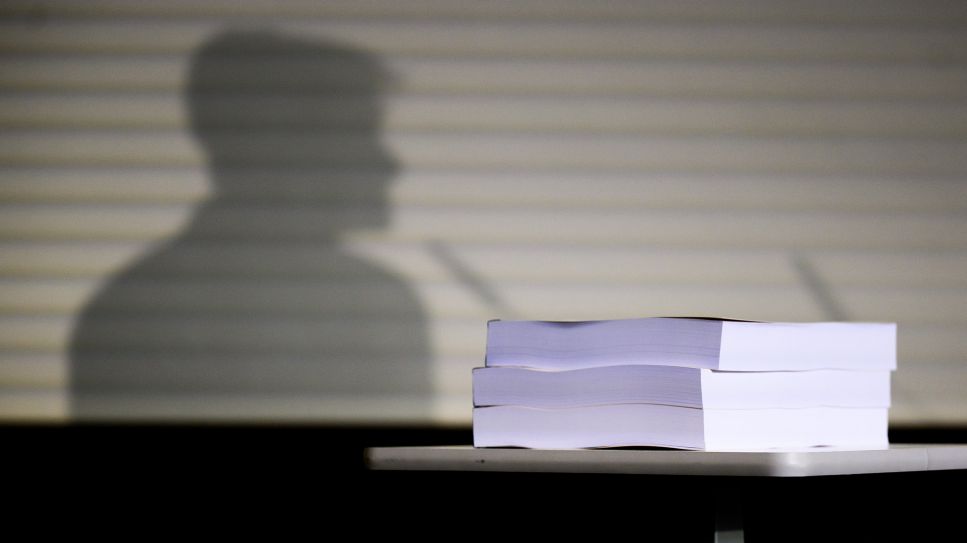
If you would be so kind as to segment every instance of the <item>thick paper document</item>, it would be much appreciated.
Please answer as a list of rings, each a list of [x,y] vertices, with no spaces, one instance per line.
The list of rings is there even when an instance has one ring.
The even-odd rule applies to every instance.
[[[887,449],[887,408],[726,409],[703,409],[651,404],[618,404],[564,409],[545,409],[517,406],[506,406],[475,408],[473,414],[475,447],[495,447],[510,446],[551,449],[601,447],[652,446],[713,451],[753,451],[799,449],[822,447],[865,449]]]
[[[513,405],[546,408],[561,408],[622,403],[647,403],[691,407],[748,409],[763,408],[842,407],[875,407],[886,408],[890,406],[890,372],[828,370],[776,372],[726,372],[703,369],[663,366],[626,365],[555,371],[510,367],[475,368],[473,372],[473,397],[475,407]]]
[[[896,366],[896,324],[839,322],[796,323],[753,322],[706,319],[656,317],[652,318],[575,322],[527,321],[491,321],[488,326],[486,366],[518,366],[557,370],[632,364],[677,366],[734,371],[781,371],[827,369],[872,370],[893,370]]]

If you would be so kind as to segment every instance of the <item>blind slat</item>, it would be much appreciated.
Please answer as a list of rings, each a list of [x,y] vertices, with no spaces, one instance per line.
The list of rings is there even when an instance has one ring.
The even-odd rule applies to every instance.
[[[931,288],[967,288],[967,251],[925,252],[921,250],[843,251],[817,250],[803,251],[717,248],[693,250],[678,248],[658,249],[650,245],[625,244],[608,247],[517,243],[486,244],[464,243],[447,246],[447,251],[487,283],[522,281],[594,282],[624,284],[637,282],[670,285],[714,284],[719,285],[788,285],[802,281],[795,269],[796,259],[805,259],[820,275],[839,287]],[[181,243],[178,252],[153,268],[156,276],[163,279],[200,279],[229,276],[242,279],[302,280],[328,278],[341,281],[353,277],[353,271],[333,264],[336,255],[351,254],[386,267],[410,281],[440,282],[454,279],[454,272],[434,252],[435,245],[421,242],[354,242],[334,247],[317,244],[206,243],[197,241]],[[96,243],[6,243],[0,243],[0,276],[22,280],[93,279],[118,272],[147,250],[138,242]]]
[[[507,171],[583,171],[752,174],[873,175],[955,176],[967,174],[967,140],[942,140],[751,138],[702,137],[694,138],[614,136],[553,137],[509,134],[477,135],[470,134],[408,135],[393,134],[386,138],[391,154],[413,169]],[[188,136],[174,133],[136,133],[8,131],[0,135],[0,162],[20,166],[88,166],[111,167],[203,166],[203,158]],[[371,136],[299,135],[285,132],[263,133],[255,137],[230,132],[207,137],[217,140],[222,153],[240,167],[324,169],[339,166],[362,168],[383,156]]]
[[[454,60],[388,58],[390,71],[407,75],[400,78],[394,92],[408,94],[571,96],[646,96],[711,98],[888,99],[962,100],[967,89],[967,73],[957,65],[929,65],[789,63],[746,62],[514,61],[459,59]],[[72,60],[46,56],[10,55],[0,58],[0,91],[50,91],[73,92],[98,90],[116,92],[140,91],[179,92],[184,88],[189,63],[187,57],[80,56]],[[252,69],[253,60],[239,60],[233,68],[227,60],[223,88],[274,86],[277,93],[282,91],[279,81],[299,81],[302,75],[319,71],[317,61],[274,62],[271,68],[278,77],[270,82],[260,78],[266,72]]]
[[[404,97],[388,100],[384,128],[387,134],[428,133],[483,134],[494,132],[553,136],[562,134],[594,136],[599,135],[783,137],[844,137],[962,139],[967,137],[967,107],[966,103],[811,101],[781,100],[684,100],[593,98],[570,98]],[[189,130],[180,98],[113,94],[79,96],[0,94],[0,123],[11,128],[52,130],[86,129],[146,131]],[[261,120],[258,129],[280,131],[329,130],[354,127],[353,107],[365,107],[365,101],[319,97],[241,98],[225,95],[223,114],[210,116],[210,122],[228,129],[252,129],[252,119],[238,120],[237,108],[263,105],[272,109],[272,117]],[[314,116],[307,117],[305,111],[314,111]]]
[[[694,212],[614,210],[576,210],[565,213],[540,209],[412,208],[401,206],[394,211],[390,230],[346,230],[345,240],[409,242],[431,240],[446,242],[501,242],[597,244],[601,245],[634,243],[699,248],[826,249],[872,248],[964,250],[967,246],[967,217],[959,214],[898,214],[890,212],[861,214],[809,213],[731,212],[727,210]],[[149,240],[177,234],[189,221],[192,211],[182,206],[128,206],[0,206],[0,234],[7,240]],[[278,206],[236,207],[204,213],[205,224],[196,226],[191,239],[218,241],[320,241],[368,213],[366,208]]]
[[[625,22],[694,20],[699,21],[783,21],[803,23],[844,23],[933,24],[943,25],[962,24],[967,20],[967,14],[961,4],[938,0],[925,0],[917,2],[885,2],[881,0],[859,0],[847,4],[830,0],[822,0],[805,3],[792,0],[771,1],[767,0],[707,2],[700,0],[655,0],[647,2],[585,2],[581,0],[530,0],[526,2],[478,2],[471,0],[422,0],[403,2],[388,0],[332,0],[322,3],[311,0],[266,1],[262,0],[212,0],[202,3],[189,0],[172,0],[162,3],[133,3],[122,0],[97,0],[79,3],[68,0],[47,0],[43,7],[61,17],[136,17],[153,20],[193,18],[197,19],[214,18],[228,22],[246,22],[253,18],[292,17],[306,18],[361,17],[402,20],[431,18],[446,23],[453,19],[516,21],[523,19],[556,20],[568,19]],[[1,14],[30,18],[38,15],[37,3],[29,0],[9,0],[2,5]]]
[[[886,24],[879,26],[816,25],[777,21],[727,21],[683,23],[646,21],[633,25],[583,20],[451,21],[446,23],[399,20],[312,20],[276,19],[291,35],[309,41],[336,40],[382,55],[419,55],[445,58],[458,56],[477,57],[592,59],[632,59],[639,58],[828,61],[893,62],[961,62],[967,59],[967,38],[959,27],[909,27]],[[189,54],[224,25],[221,21],[204,22],[188,19],[166,21],[119,18],[111,21],[54,19],[40,28],[28,22],[0,21],[0,51],[24,54]]]

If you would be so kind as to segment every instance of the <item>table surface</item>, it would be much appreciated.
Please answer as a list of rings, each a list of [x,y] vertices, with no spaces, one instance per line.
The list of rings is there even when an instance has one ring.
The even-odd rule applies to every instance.
[[[656,449],[577,449],[570,450],[477,448],[470,446],[377,447],[365,449],[365,456],[368,468],[376,470],[468,471],[641,474],[737,476],[797,477],[967,469],[967,445],[892,444],[889,449],[860,451],[850,450],[827,450],[764,452],[717,452]]]

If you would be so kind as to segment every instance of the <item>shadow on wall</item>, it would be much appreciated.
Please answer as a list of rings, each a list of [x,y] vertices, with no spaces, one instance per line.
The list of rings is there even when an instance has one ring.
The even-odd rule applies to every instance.
[[[71,344],[71,414],[74,420],[138,419],[145,420],[255,419],[312,420],[427,417],[431,392],[426,325],[421,306],[409,287],[392,273],[339,250],[339,234],[351,228],[384,228],[387,218],[387,186],[397,168],[379,142],[381,94],[389,77],[374,55],[331,43],[305,42],[262,32],[227,32],[213,38],[194,54],[186,97],[194,135],[207,154],[214,188],[213,197],[199,208],[184,232],[110,281],[81,313]]]

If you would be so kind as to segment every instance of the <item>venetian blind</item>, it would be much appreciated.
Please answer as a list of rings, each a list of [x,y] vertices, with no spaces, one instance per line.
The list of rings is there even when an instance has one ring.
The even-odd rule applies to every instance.
[[[781,2],[381,1],[84,2],[10,0],[0,10],[0,419],[285,420],[468,423],[471,368],[482,363],[486,321],[491,318],[584,319],[663,315],[709,315],[758,320],[866,320],[899,322],[899,369],[894,379],[894,423],[967,423],[967,178],[967,8],[958,2]]]

